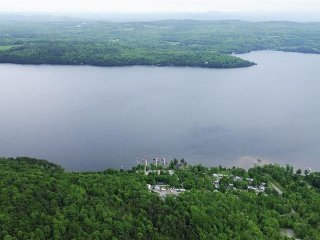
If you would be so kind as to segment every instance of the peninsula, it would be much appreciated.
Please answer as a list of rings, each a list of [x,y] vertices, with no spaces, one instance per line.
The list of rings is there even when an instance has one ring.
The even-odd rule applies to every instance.
[[[40,64],[79,65],[112,66],[130,66],[134,65],[165,66],[180,66],[214,68],[229,68],[248,67],[254,65],[255,63],[236,57],[232,53],[243,53],[260,50],[273,50],[320,54],[320,23],[268,22],[217,21],[173,20],[145,22],[112,22],[73,18],[39,17],[35,19],[24,16],[8,17],[2,16],[0,24],[0,63]]]

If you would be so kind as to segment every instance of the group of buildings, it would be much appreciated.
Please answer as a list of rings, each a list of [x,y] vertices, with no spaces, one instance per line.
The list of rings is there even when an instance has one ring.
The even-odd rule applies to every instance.
[[[238,176],[231,176],[226,174],[222,174],[218,173],[219,174],[213,174],[214,181],[213,183],[216,189],[219,189],[220,187],[220,183],[222,178],[226,177],[232,181],[228,184],[228,188],[231,189],[236,189],[234,185],[234,182],[241,181],[246,181],[248,185],[247,188],[248,192],[250,190],[256,192],[256,193],[265,192],[266,188],[266,183],[262,182],[262,183],[258,185],[254,185],[254,179],[252,178],[245,178]]]
[[[181,193],[186,191],[186,189],[182,188],[173,188],[168,185],[164,183],[158,182],[160,183],[154,184],[156,185],[147,184],[147,187],[150,192],[154,192],[160,195],[160,197],[164,198],[168,195],[174,195],[176,196],[180,194]]]

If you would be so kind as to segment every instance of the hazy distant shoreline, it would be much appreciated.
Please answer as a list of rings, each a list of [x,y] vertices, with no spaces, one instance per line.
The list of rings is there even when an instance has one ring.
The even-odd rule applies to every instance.
[[[249,11],[219,11],[197,12],[165,12],[161,13],[157,12],[142,13],[128,12],[78,12],[76,13],[68,12],[9,12],[0,11],[0,17],[15,18],[23,17],[32,18],[39,21],[44,20],[49,21],[51,17],[53,20],[59,18],[62,20],[103,20],[120,22],[133,21],[148,21],[171,20],[184,20],[188,19],[193,20],[235,20],[259,22],[268,21],[281,21],[304,22],[320,22],[320,12],[316,11],[311,11],[307,12],[303,11]]]

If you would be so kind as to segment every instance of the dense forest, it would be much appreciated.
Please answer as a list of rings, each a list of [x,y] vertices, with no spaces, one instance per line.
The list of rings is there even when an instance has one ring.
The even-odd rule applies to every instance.
[[[226,239],[291,239],[283,233],[283,229],[290,229],[298,239],[320,240],[320,174],[301,170],[295,171],[289,166],[283,167],[276,165],[257,166],[247,171],[239,168],[205,167],[200,165],[190,166],[184,161],[173,160],[166,168],[151,165],[148,176],[140,165],[129,170],[117,170],[109,169],[99,172],[66,172],[62,167],[46,161],[22,157],[14,159],[0,159],[0,239],[114,239]],[[160,197],[157,193],[147,190],[147,184],[155,184],[161,182],[174,187],[182,187],[186,190],[177,196]],[[254,185],[265,184],[265,191],[258,193],[248,189],[247,178]],[[214,186],[214,177],[217,173],[222,176],[219,189]]]
[[[244,67],[253,66],[252,62],[233,56],[232,53],[243,53],[258,50],[275,50],[308,53],[320,53],[320,23],[267,22],[217,21],[170,20],[166,21],[140,22],[115,22],[99,21],[68,18],[47,18],[19,17],[13,18],[1,16],[0,21],[0,63],[40,64],[53,64],[113,66],[147,65],[170,66],[193,66],[213,68],[221,68]]]

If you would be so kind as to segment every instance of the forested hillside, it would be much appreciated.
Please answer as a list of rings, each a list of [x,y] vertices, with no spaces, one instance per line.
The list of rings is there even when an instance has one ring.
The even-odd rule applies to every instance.
[[[257,50],[276,50],[309,53],[320,53],[320,23],[263,22],[219,21],[194,21],[190,20],[172,21],[138,22],[125,23],[74,19],[52,18],[39,20],[31,17],[11,18],[2,17],[0,23],[0,63],[46,64],[58,64],[112,66],[145,65],[172,66],[193,66],[215,68],[247,67],[255,64],[229,54],[234,53],[242,53]]]
[[[60,166],[44,161],[26,158],[0,159],[0,239],[120,239],[249,239],[290,239],[282,233],[283,229],[293,230],[298,238],[314,240],[320,239],[320,174],[306,171],[306,175],[299,169],[296,174],[289,165],[285,168],[275,165],[256,167],[247,171],[237,168],[228,169],[221,167],[208,168],[201,166],[189,166],[183,161],[171,162],[167,169],[157,167],[161,172],[151,171],[146,176],[141,165],[128,171],[107,170],[99,172],[65,172]],[[176,187],[182,187],[187,190],[176,196],[167,195],[164,199],[156,193],[147,189],[147,184],[154,184],[160,182]],[[248,189],[247,178],[254,185],[265,184],[265,191],[258,193]],[[214,184],[216,175],[222,176],[218,190]],[[155,166],[151,164],[151,169],[156,170]]]

